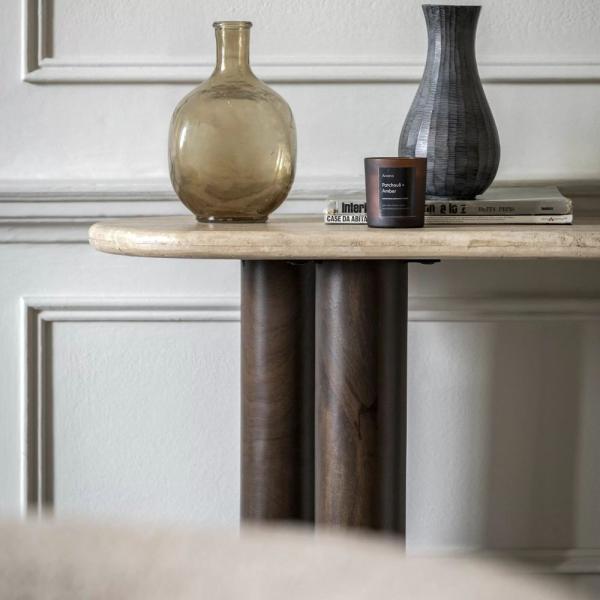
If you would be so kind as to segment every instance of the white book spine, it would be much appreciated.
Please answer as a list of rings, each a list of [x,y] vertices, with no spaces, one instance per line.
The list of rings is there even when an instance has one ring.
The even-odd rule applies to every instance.
[[[326,213],[324,219],[326,224],[367,224],[367,219],[366,214],[352,214],[342,213],[334,214]]]
[[[573,220],[572,214],[564,215],[514,215],[510,216],[498,215],[485,215],[463,216],[459,215],[439,216],[425,216],[425,224],[436,225],[445,225],[468,224],[474,225],[497,224],[571,224]],[[327,213],[323,216],[325,224],[347,224],[356,225],[367,224],[367,219],[366,214],[355,214],[339,213],[335,214]]]
[[[438,216],[425,215],[425,224],[571,224],[573,220],[573,214],[556,215],[512,215],[508,216],[500,215],[484,215],[464,216],[460,215]]]

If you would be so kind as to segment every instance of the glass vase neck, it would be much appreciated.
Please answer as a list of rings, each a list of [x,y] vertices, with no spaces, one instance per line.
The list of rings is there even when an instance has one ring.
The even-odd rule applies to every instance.
[[[216,65],[214,74],[218,76],[229,77],[243,77],[252,76],[252,72],[250,67],[249,54],[250,30],[252,23],[241,21],[225,21],[212,24],[215,30],[216,42]]]

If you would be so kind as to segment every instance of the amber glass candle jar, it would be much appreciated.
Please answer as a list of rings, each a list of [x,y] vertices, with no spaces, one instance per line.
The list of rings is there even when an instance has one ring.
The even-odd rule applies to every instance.
[[[367,210],[367,222],[370,227],[389,227],[400,228],[423,227],[424,221],[426,171],[426,158],[382,157],[365,158],[365,175]]]

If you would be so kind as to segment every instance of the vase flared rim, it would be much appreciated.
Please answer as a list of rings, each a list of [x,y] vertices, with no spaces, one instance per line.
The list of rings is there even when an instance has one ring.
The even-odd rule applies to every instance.
[[[442,9],[446,10],[447,9],[475,9],[480,10],[482,7],[482,5],[464,5],[442,4],[433,4],[427,3],[429,4],[422,4],[423,9],[429,8]]]
[[[252,27],[252,22],[248,21],[215,21],[212,26],[216,29],[248,29]]]
[[[428,160],[424,157],[402,156],[370,156],[363,159],[366,160],[377,160],[381,161],[385,160],[404,161],[410,160],[411,161],[417,161],[419,162]]]

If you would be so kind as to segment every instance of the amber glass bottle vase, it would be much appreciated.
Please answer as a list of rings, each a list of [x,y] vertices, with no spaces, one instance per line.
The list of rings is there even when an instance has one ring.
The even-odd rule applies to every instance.
[[[296,158],[296,132],[292,112],[284,99],[255,76],[250,68],[249,55],[250,22],[214,22],[217,50],[217,63],[211,77],[185,97],[173,112],[169,137],[169,157],[171,182],[179,198],[196,216],[199,221],[210,222],[228,221],[261,222],[285,200],[293,183]]]

